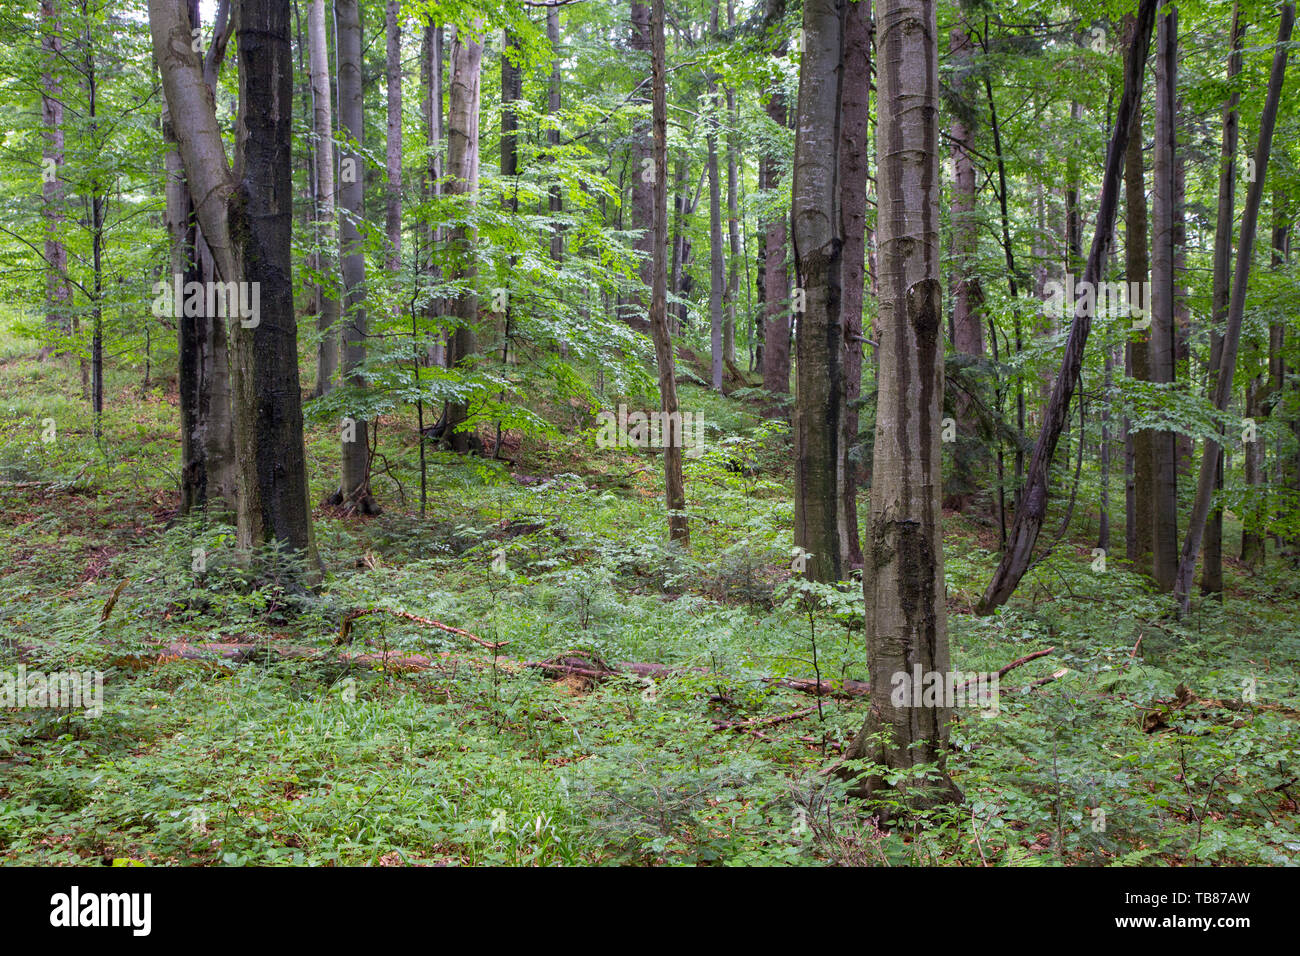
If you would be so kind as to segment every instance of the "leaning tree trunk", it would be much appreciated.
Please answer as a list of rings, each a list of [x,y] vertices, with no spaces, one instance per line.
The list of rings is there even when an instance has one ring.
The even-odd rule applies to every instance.
[[[941,524],[941,427],[943,384],[943,309],[940,273],[938,32],[934,0],[883,0],[877,5],[879,238],[878,403],[864,587],[871,685],[869,715],[844,756],[903,771],[922,763],[933,765],[939,777],[926,782],[908,781],[897,789],[913,809],[963,798],[944,770],[952,702],[899,704],[892,698],[897,675],[947,674],[949,666]],[[889,786],[881,775],[870,774],[857,785],[866,795]],[[804,58],[819,49],[810,29]]]
[[[1216,379],[1215,406],[1220,412],[1226,411],[1230,398],[1243,317],[1255,235],[1288,55],[1295,14],[1295,3],[1287,3],[1282,9],[1268,89],[1261,118],[1255,158],[1256,177],[1249,185],[1241,226],[1237,258],[1232,284],[1228,320],[1222,345],[1220,369]],[[1186,538],[1181,551],[1175,589],[1180,615],[1186,615],[1190,608],[1191,585],[1211,502],[1222,444],[1218,436],[1207,438]]]
[[[325,0],[311,0],[308,12],[309,68],[313,108],[313,133],[316,145],[316,164],[317,226],[316,241],[318,269],[325,278],[318,286],[320,309],[317,320],[320,339],[317,351],[317,371],[313,396],[321,397],[332,388],[339,361],[339,307],[334,168],[333,118],[325,16]]]
[[[985,615],[1008,600],[1031,563],[1034,544],[1046,518],[1050,467],[1080,373],[1092,317],[1089,310],[1076,307],[1061,367],[1055,381],[1021,494],[1012,529],[996,572],[976,610]],[[1124,89],[1107,155],[1093,241],[1082,280],[1095,289],[1099,280],[1115,224],[1122,161],[1141,93],[1142,77],[1158,0],[1141,0],[1126,68]]]
[[[349,139],[340,162],[341,255],[344,296],[342,335],[342,373],[348,385],[358,389],[365,387],[359,369],[365,363],[367,334],[365,256],[359,224],[364,218],[364,192],[366,160],[362,151],[363,131],[362,27],[358,0],[336,0],[339,109],[342,130]],[[346,416],[341,427],[341,484],[330,500],[350,513],[373,514],[379,512],[369,488],[370,458],[369,422],[360,416]]]
[[[666,420],[671,422],[679,415],[673,347],[667,320],[667,264],[666,260],[667,218],[667,127],[665,25],[664,0],[653,0],[649,26],[651,35],[653,161],[654,169],[650,325],[655,348],[662,409]],[[665,440],[664,457],[666,502],[669,513],[670,538],[685,548],[690,545],[682,469],[682,441]]]
[[[1211,347],[1207,380],[1207,397],[1213,401],[1222,350],[1222,336],[1215,330],[1226,323],[1229,310],[1235,194],[1237,173],[1235,159],[1238,146],[1239,121],[1238,108],[1240,96],[1234,83],[1241,71],[1244,30],[1239,3],[1234,3],[1227,73],[1230,91],[1222,112],[1222,133],[1216,226],[1214,236],[1210,336]],[[1222,543],[1223,511],[1217,507],[1208,515],[1204,537],[1201,584],[1201,593],[1223,595]],[[1223,488],[1223,455],[1221,450],[1216,464],[1215,491]]]

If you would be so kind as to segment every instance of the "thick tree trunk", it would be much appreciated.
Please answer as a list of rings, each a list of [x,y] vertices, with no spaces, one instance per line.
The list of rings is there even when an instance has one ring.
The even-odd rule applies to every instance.
[[[341,157],[339,203],[342,214],[340,249],[344,295],[342,333],[342,373],[348,384],[357,389],[365,385],[358,371],[366,359],[367,315],[364,243],[358,225],[363,220],[366,159],[362,151],[363,133],[362,25],[358,0],[336,0],[340,131],[347,135],[348,144]],[[340,487],[331,500],[353,514],[374,514],[379,511],[370,492],[370,424],[360,415],[348,415],[341,426],[342,466]]]
[[[325,279],[317,291],[320,307],[317,317],[318,332],[321,337],[317,350],[317,367],[314,396],[321,397],[332,388],[339,362],[339,302],[335,194],[332,98],[325,14],[325,0],[311,0],[308,12],[309,67],[313,109],[313,133],[316,145],[317,249],[317,265]]]
[[[457,30],[451,53],[451,79],[448,121],[447,192],[452,195],[475,197],[478,192],[480,92],[483,46],[474,38],[482,23],[476,22],[467,30]],[[450,343],[448,365],[467,367],[477,350],[478,298],[472,288],[456,296],[453,310],[457,326]],[[458,225],[451,230],[448,239],[448,249],[456,263],[451,279],[472,280],[477,274],[473,251],[474,235],[465,225]],[[449,402],[445,411],[448,439],[452,449],[461,454],[480,448],[477,436],[470,430],[453,431],[469,419],[469,405],[464,402]]]
[[[1256,177],[1249,185],[1242,221],[1226,329],[1222,345],[1220,371],[1216,378],[1215,407],[1224,412],[1230,400],[1252,256],[1253,246],[1289,49],[1295,14],[1294,2],[1282,6],[1278,35],[1264,107],[1261,116],[1255,159]],[[1175,592],[1180,614],[1185,615],[1190,608],[1191,586],[1205,525],[1213,494],[1221,447],[1221,441],[1209,437],[1206,442],[1187,534],[1180,556]]]
[[[653,19],[647,26],[651,34],[653,161],[654,168],[653,209],[651,244],[653,252],[650,315],[650,324],[655,347],[662,409],[670,422],[679,412],[676,385],[674,353],[668,326],[666,290],[667,282],[666,242],[667,236],[667,124],[665,22],[664,0],[653,0]],[[669,537],[683,547],[690,546],[682,470],[682,442],[665,441],[664,456],[666,503],[669,513]]]
[[[897,676],[920,672],[947,675],[949,668],[942,541],[940,424],[943,388],[943,310],[940,278],[938,130],[938,33],[934,0],[883,0],[878,5],[878,129],[880,336],[876,433],[864,585],[871,684],[870,709],[864,725],[844,755],[850,759],[865,759],[897,771],[931,763],[939,776],[924,784],[910,782],[899,788],[906,803],[915,808],[963,798],[944,770],[952,702],[909,701],[901,707],[893,695]],[[888,786],[882,777],[873,774],[858,785],[868,793]],[[810,30],[805,55],[817,49]]]
[[[1034,545],[1046,516],[1050,467],[1079,376],[1092,319],[1090,311],[1077,307],[1066,344],[1062,365],[1057,376],[1018,503],[1014,524],[1001,560],[977,610],[984,615],[1007,601],[1030,565]],[[1114,229],[1123,156],[1141,94],[1142,76],[1158,0],[1141,0],[1130,52],[1125,70],[1125,83],[1107,156],[1093,240],[1082,280],[1096,288]]]
[[[797,129],[793,170],[792,217],[794,247],[805,307],[799,318],[796,336],[796,399],[794,419],[795,465],[795,544],[807,554],[806,573],[812,581],[835,581],[844,576],[838,519],[843,406],[843,305],[841,264],[844,240],[840,211],[839,163],[844,0],[805,0],[803,26],[805,46],[801,60]]]
[[[1153,157],[1152,258],[1152,321],[1150,338],[1151,382],[1173,384],[1175,371],[1174,352],[1174,254],[1175,156],[1177,147],[1175,128],[1178,11],[1174,7],[1159,17],[1157,28],[1155,142]],[[1154,468],[1152,498],[1149,505],[1153,518],[1153,576],[1158,587],[1165,592],[1173,589],[1178,559],[1177,518],[1177,448],[1175,432],[1164,429],[1153,434]]]
[[[1222,337],[1215,330],[1226,323],[1229,309],[1235,196],[1237,172],[1235,159],[1238,146],[1239,121],[1238,110],[1240,95],[1235,86],[1235,81],[1241,71],[1244,30],[1239,3],[1234,3],[1227,73],[1230,91],[1222,112],[1222,133],[1217,213],[1213,251],[1213,268],[1210,331],[1211,350],[1207,380],[1207,397],[1213,400],[1222,351]],[[1201,584],[1202,593],[1222,595],[1223,589],[1222,541],[1223,513],[1221,508],[1214,508],[1208,516],[1204,538]],[[1216,466],[1215,491],[1223,488],[1223,456],[1220,450]]]

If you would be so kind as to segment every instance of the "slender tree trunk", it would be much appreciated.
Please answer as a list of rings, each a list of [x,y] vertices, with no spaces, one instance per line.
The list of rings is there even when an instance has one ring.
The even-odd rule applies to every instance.
[[[1151,369],[1153,382],[1172,384],[1174,380],[1174,204],[1176,136],[1175,129],[1177,45],[1177,9],[1172,7],[1158,19],[1156,68],[1155,141],[1153,166],[1152,281]],[[1154,467],[1153,497],[1150,503],[1153,520],[1153,575],[1158,587],[1165,592],[1173,589],[1178,559],[1177,518],[1177,450],[1175,432],[1163,429],[1153,435]]]
[[[1282,6],[1278,35],[1260,127],[1255,159],[1256,177],[1249,185],[1241,226],[1238,252],[1232,284],[1227,326],[1222,346],[1220,370],[1216,378],[1215,407],[1224,412],[1230,400],[1252,256],[1253,246],[1289,49],[1295,14],[1294,2]],[[1180,556],[1175,592],[1181,614],[1185,615],[1190,607],[1191,585],[1213,493],[1221,446],[1221,441],[1209,437],[1206,442],[1187,534]]]
[[[386,232],[388,242],[386,262],[390,274],[397,274],[401,265],[402,202],[402,93],[401,8],[399,0],[388,0],[386,8],[387,137],[386,142],[386,163],[387,183],[385,212]]]
[[[726,267],[723,244],[720,183],[719,178],[717,81],[711,72],[707,82],[708,95],[707,146],[710,207],[710,320],[711,342],[711,384],[714,391],[722,392],[724,361],[723,305]],[[710,27],[711,34],[716,37],[718,30],[718,12],[719,0],[713,0]]]
[[[633,131],[631,178],[631,208],[633,228],[640,230],[640,236],[632,245],[639,258],[639,274],[643,289],[649,289],[652,284],[655,192],[659,184],[656,178],[659,174],[654,162],[651,124],[638,123]],[[651,8],[644,2],[634,0],[631,5],[631,48],[642,56],[652,51]],[[623,315],[629,325],[639,330],[646,328],[639,314],[632,313]],[[640,294],[641,308],[645,307],[644,292]]]
[[[45,67],[42,77],[42,117],[45,130],[42,176],[42,208],[45,230],[44,252],[46,281],[46,332],[48,343],[41,353],[44,358],[57,351],[56,343],[71,332],[71,288],[67,278],[67,251],[60,237],[65,214],[63,186],[60,176],[65,163],[61,66],[63,47],[60,0],[41,0],[42,48]]]
[[[430,21],[425,24],[422,39],[422,106],[426,135],[427,156],[425,170],[426,198],[431,201],[442,195],[443,105],[443,27]],[[437,256],[443,239],[442,226],[431,216],[426,224],[426,241],[429,251],[426,268],[428,281],[434,285],[442,278]],[[437,367],[445,365],[446,356],[442,336],[439,332],[427,348],[428,363]],[[442,297],[432,297],[426,307],[426,319],[432,323],[443,312],[444,304]]]
[[[1235,159],[1238,146],[1239,121],[1238,106],[1240,97],[1234,83],[1241,71],[1244,30],[1239,3],[1234,3],[1227,73],[1230,91],[1222,112],[1222,133],[1217,211],[1214,244],[1210,334],[1211,350],[1207,380],[1207,397],[1213,400],[1222,351],[1222,336],[1215,330],[1226,323],[1229,309],[1235,196],[1237,172]],[[1222,544],[1223,511],[1216,507],[1208,515],[1204,539],[1201,585],[1201,593],[1222,595],[1223,586]],[[1214,483],[1216,492],[1223,489],[1223,454],[1219,452]]]
[[[976,216],[976,173],[973,160],[975,111],[968,104],[974,48],[963,24],[950,32],[951,88],[953,96],[953,117],[950,128],[954,173],[952,208],[953,264],[952,279],[953,315],[953,344],[958,353],[980,363],[984,360],[985,348],[983,333],[983,295],[980,277],[976,272],[974,258],[978,244],[978,222]],[[965,508],[989,471],[989,455],[979,425],[975,402],[962,391],[954,399],[958,435],[953,449],[955,486],[947,495],[949,503],[960,510]]]
[[[790,346],[791,321],[790,290],[786,252],[787,234],[786,217],[778,216],[766,223],[763,229],[764,258],[764,281],[763,388],[770,393],[784,395],[788,393],[791,367]],[[774,57],[784,56],[786,44],[781,31],[785,13],[785,0],[766,0],[764,25],[775,42],[771,52]],[[781,128],[788,124],[788,112],[784,94],[780,89],[773,89],[766,107],[769,118]],[[777,150],[773,148],[763,156],[765,189],[773,190],[780,187],[780,158]]]
[[[662,409],[668,422],[679,416],[673,347],[668,327],[666,290],[667,282],[666,242],[667,236],[667,125],[665,23],[664,0],[652,0],[653,14],[648,25],[651,35],[653,162],[655,171],[653,188],[652,269],[650,324],[655,347]],[[682,472],[682,442],[673,440],[670,434],[665,442],[664,455],[666,502],[669,512],[669,537],[683,547],[689,547],[689,530]]]
[[[844,571],[862,565],[863,559],[857,512],[857,467],[853,455],[858,446],[859,417],[858,410],[862,381],[863,299],[865,276],[865,231],[867,200],[870,57],[872,38],[872,6],[870,0],[847,4],[844,13],[843,59],[838,150],[841,229],[844,243],[841,257],[843,405],[837,464],[839,495],[837,522]]]
[[[739,290],[739,264],[741,260],[741,244],[738,213],[738,169],[739,153],[738,132],[739,122],[734,88],[728,84],[725,88],[729,127],[727,135],[727,189],[729,270],[724,302],[723,348],[724,360],[730,366],[734,366],[736,359],[736,319]],[[729,30],[735,26],[734,1],[727,0],[727,17]]]
[[[366,160],[362,151],[363,133],[362,25],[358,0],[335,0],[340,125],[349,142],[341,157],[339,203],[343,216],[341,227],[341,257],[344,295],[342,333],[342,374],[350,387],[364,388],[364,380],[358,371],[366,359],[366,338],[368,333],[364,244],[358,225],[363,218]],[[342,463],[340,487],[331,500],[351,513],[372,514],[379,512],[370,491],[370,429],[365,417],[349,415],[343,420],[341,435]]]
[[[559,8],[550,6],[547,10],[547,36],[554,55],[548,89],[548,112],[552,118],[546,132],[546,141],[551,148],[558,147],[560,142],[559,119],[562,103],[562,81],[560,55],[561,47],[559,17]],[[558,218],[563,209],[561,189],[558,182],[549,187],[548,208],[554,222],[550,246],[550,258],[557,263],[564,259],[564,234]]]
[[[332,97],[325,13],[325,0],[311,0],[308,13],[309,66],[313,108],[313,133],[316,145],[316,185],[317,205],[316,240],[318,269],[325,278],[317,292],[320,307],[317,317],[319,340],[317,351],[317,371],[313,395],[319,398],[332,389],[339,362],[339,298],[335,195]]]
[[[1030,564],[1034,545],[1047,514],[1049,470],[1080,373],[1092,317],[1089,310],[1077,308],[1066,343],[1062,365],[1055,382],[1018,503],[1013,527],[998,567],[978,606],[979,613],[986,614],[1007,601]],[[1130,55],[1126,64],[1124,90],[1106,160],[1094,235],[1082,280],[1095,288],[1101,277],[1107,249],[1113,235],[1123,156],[1140,97],[1145,61],[1158,0],[1141,0]]]

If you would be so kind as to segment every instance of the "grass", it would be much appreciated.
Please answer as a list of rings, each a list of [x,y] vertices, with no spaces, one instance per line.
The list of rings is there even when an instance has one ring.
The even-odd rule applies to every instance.
[[[682,398],[758,466],[754,477],[728,471],[713,459],[687,460],[693,534],[689,554],[666,544],[658,460],[632,449],[602,451],[577,428],[546,444],[525,441],[517,466],[431,454],[426,515],[420,516],[413,422],[384,419],[379,436],[393,469],[374,483],[384,514],[363,521],[316,509],[316,533],[328,575],[308,594],[248,574],[234,557],[232,528],[176,519],[178,458],[174,388],[141,388],[139,369],[115,367],[108,377],[102,435],[97,441],[73,362],[37,362],[29,343],[0,334],[0,670],[94,668],[106,673],[103,716],[56,710],[0,710],[0,863],[372,864],[859,863],[874,865],[1293,863],[1298,860],[1295,717],[1298,663],[1295,574],[1275,561],[1255,576],[1231,565],[1225,603],[1199,602],[1188,622],[1174,622],[1169,602],[1115,562],[1096,573],[1085,527],[1029,575],[1011,605],[987,619],[969,613],[994,567],[988,520],[949,516],[945,545],[954,669],[992,670],[1043,647],[1056,651],[1006,675],[996,717],[959,712],[948,765],[967,802],[925,814],[918,827],[884,832],[823,773],[863,720],[863,701],[815,700],[764,678],[813,676],[813,650],[822,677],[867,678],[859,593],[808,619],[788,593],[791,513],[788,432],[757,420],[748,406],[686,385]],[[347,611],[380,607],[431,617],[507,644],[497,655],[443,632],[382,614],[356,621],[352,649],[429,655],[437,666],[417,671],[340,661],[334,638]],[[670,675],[586,682],[516,665],[577,652],[597,659],[672,664]],[[339,468],[336,430],[313,424],[307,438],[313,502],[324,499]],[[170,643],[256,643],[264,652],[240,664],[168,657]],[[754,732],[717,731],[714,723],[800,712],[804,715]],[[287,645],[316,651],[318,656],[279,657]],[[104,606],[127,580],[106,620]],[[501,549],[508,572],[492,570]]]

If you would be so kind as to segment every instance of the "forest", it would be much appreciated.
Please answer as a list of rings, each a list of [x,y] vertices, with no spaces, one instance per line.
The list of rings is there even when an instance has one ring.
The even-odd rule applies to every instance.
[[[1300,103],[1291,0],[11,0],[0,0],[0,866],[406,866],[1282,867],[1300,864],[1300,267],[1292,247],[1300,211]]]

